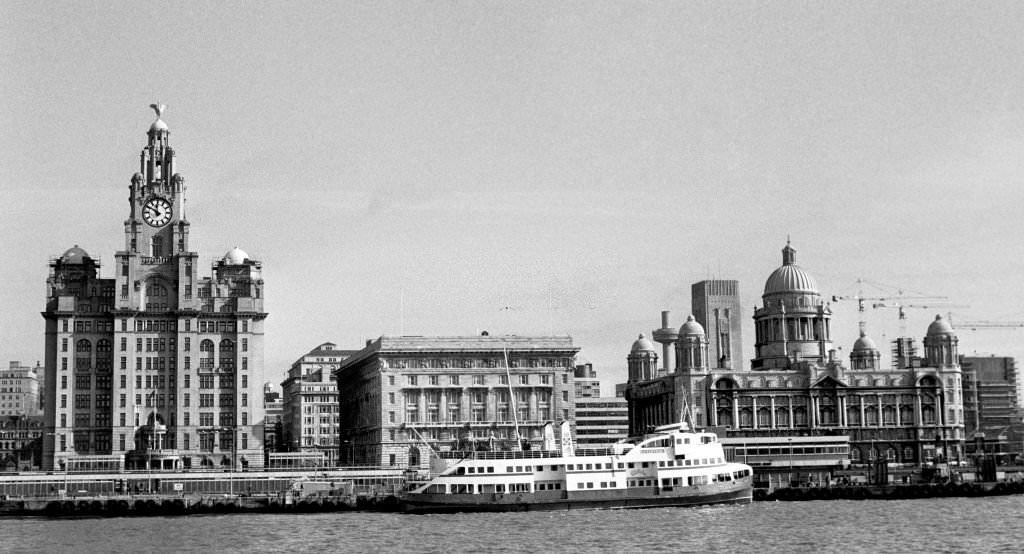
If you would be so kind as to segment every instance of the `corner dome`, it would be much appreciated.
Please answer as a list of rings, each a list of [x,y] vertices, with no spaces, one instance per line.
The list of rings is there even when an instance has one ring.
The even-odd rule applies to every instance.
[[[71,248],[64,252],[60,258],[61,263],[78,264],[84,263],[86,258],[91,258],[87,252],[76,244]]]
[[[783,265],[772,272],[765,284],[764,295],[787,293],[803,293],[818,294],[818,286],[815,279],[806,271],[795,263],[795,251],[788,242],[783,249]]]
[[[947,321],[942,318],[941,314],[937,314],[934,321],[929,326],[927,332],[927,336],[932,336],[953,335],[954,331],[951,325]]]
[[[226,253],[222,261],[227,264],[232,265],[242,265],[250,257],[247,253],[236,246]]]
[[[631,348],[631,354],[643,352],[656,352],[652,342],[648,339],[641,333],[638,338],[633,344]]]
[[[874,341],[862,331],[859,338],[854,342],[853,349],[854,352],[869,351],[877,351],[877,347]]]
[[[157,120],[153,122],[149,130],[150,132],[159,131],[168,131],[168,127],[165,122],[161,119],[157,119]]]
[[[680,337],[689,335],[705,336],[705,331],[698,321],[696,321],[693,315],[689,315],[685,323],[680,328],[679,333]]]

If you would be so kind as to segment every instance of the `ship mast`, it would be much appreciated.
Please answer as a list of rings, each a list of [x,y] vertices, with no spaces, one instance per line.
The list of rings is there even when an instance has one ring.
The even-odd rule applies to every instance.
[[[513,419],[515,431],[515,444],[514,451],[520,451],[522,447],[521,444],[521,438],[519,428],[516,400],[512,386],[512,382],[510,373],[508,356],[507,352],[507,348],[503,346],[503,352],[506,375],[506,381],[510,396],[510,403]]]

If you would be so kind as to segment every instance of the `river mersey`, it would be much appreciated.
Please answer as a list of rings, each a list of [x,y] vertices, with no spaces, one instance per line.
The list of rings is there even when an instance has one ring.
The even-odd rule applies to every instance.
[[[364,512],[298,515],[233,515],[145,518],[73,519],[16,518],[0,519],[0,552],[531,552],[987,552],[1019,552],[1024,531],[1024,495],[1000,497],[865,501],[759,502],[743,506],[493,514],[409,515]]]

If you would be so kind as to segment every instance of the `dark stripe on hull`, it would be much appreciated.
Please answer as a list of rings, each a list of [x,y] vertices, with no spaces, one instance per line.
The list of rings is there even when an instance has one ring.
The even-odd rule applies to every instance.
[[[721,504],[750,503],[752,499],[752,488],[744,488],[739,490],[703,495],[632,497],[544,500],[525,500],[521,502],[460,502],[454,503],[418,501],[406,498],[402,503],[403,512],[409,513],[501,512],[524,511],[557,511],[579,509],[637,509],[663,507],[678,507]]]

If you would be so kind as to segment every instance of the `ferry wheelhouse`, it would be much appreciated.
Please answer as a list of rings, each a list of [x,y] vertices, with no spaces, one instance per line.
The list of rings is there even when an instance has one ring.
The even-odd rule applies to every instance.
[[[690,431],[685,423],[662,426],[644,437],[623,440],[606,450],[575,453],[570,447],[560,451],[472,452],[427,482],[415,487],[404,495],[403,505],[406,512],[513,511],[615,508],[641,508],[751,502],[752,496],[752,471],[749,465],[726,461],[721,444],[714,433]]]

